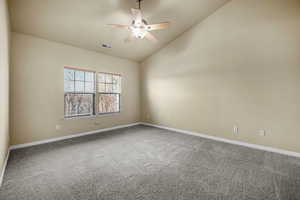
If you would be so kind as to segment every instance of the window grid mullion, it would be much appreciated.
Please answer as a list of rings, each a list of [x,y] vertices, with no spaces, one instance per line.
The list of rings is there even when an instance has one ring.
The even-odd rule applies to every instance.
[[[94,74],[94,79],[93,83],[94,87],[92,93],[86,91],[87,81],[86,77],[87,73],[86,71],[78,70],[74,70],[73,73],[74,78],[73,81],[72,79],[74,88],[73,87],[73,92],[65,92],[65,94],[76,94],[81,95],[88,94],[92,95],[92,104],[93,106],[91,111],[90,109],[90,113],[94,114],[93,115],[114,113],[116,112],[105,112],[109,110],[103,109],[106,111],[100,113],[100,107],[99,103],[100,103],[99,99],[101,94],[105,94],[108,96],[115,96],[115,98],[118,98],[116,103],[118,103],[118,112],[120,112],[121,108],[121,96],[120,92],[116,92],[116,90],[114,90],[114,85],[119,85],[116,87],[120,89],[117,90],[120,90],[121,84],[120,82],[114,83],[113,75],[111,78],[111,83],[108,79],[108,73],[101,73],[93,72]],[[76,84],[76,73],[78,73],[79,72],[83,72],[84,77],[83,78],[83,92],[81,92],[77,91]],[[69,117],[84,116],[85,114],[80,114],[79,107],[79,105],[77,105],[77,110],[76,108],[75,116],[66,116]],[[104,92],[99,92],[100,86],[99,88],[99,83],[103,84],[104,88]],[[110,109],[115,110],[116,106],[115,104],[111,104],[110,107],[109,111]],[[99,75],[100,73],[104,78],[103,82],[100,82]],[[110,85],[112,88],[111,92],[108,91],[109,87]],[[82,82],[82,81],[78,80],[80,82]],[[121,77],[120,75],[117,76]]]
[[[98,111],[99,104],[98,100],[99,102],[98,97],[98,75],[96,72],[94,76],[95,91],[95,101],[94,114],[97,115]]]
[[[86,74],[85,73],[87,72],[84,72],[84,76],[83,87],[84,87],[83,90],[85,93],[85,80],[86,82],[85,78]]]

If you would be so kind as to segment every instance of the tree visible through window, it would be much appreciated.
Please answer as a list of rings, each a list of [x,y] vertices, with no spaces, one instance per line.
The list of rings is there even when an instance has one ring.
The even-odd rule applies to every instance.
[[[103,73],[98,73],[98,79],[97,83],[98,87],[98,112],[99,114],[112,113],[120,112],[120,104],[121,84],[121,76],[117,74]]]
[[[117,74],[105,73],[98,73],[96,78],[96,72],[76,69],[65,67],[64,72],[64,96],[65,118],[77,117],[82,116],[90,116],[99,114],[116,113],[120,112],[121,84],[121,75]]]

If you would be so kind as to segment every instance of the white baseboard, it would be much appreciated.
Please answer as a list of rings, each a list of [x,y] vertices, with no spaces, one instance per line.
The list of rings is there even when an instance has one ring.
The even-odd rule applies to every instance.
[[[177,129],[164,126],[157,125],[149,123],[146,123],[142,122],[141,124],[148,126],[164,129],[180,133],[196,136],[200,137],[214,140],[227,143],[243,146],[255,149],[257,149],[265,151],[277,153],[281,154],[300,158],[300,153],[279,149],[274,148],[261,145],[254,144],[243,142],[232,140],[214,136],[210,136],[206,134],[199,133],[185,130]]]
[[[7,167],[8,158],[9,158],[10,151],[9,148],[5,159],[1,173],[0,180],[0,188],[2,185],[3,181],[6,167]]]
[[[15,145],[10,146],[10,150],[13,150],[28,147],[42,144],[54,142],[68,139],[73,138],[90,135],[99,133],[114,130],[128,127],[135,126],[140,124],[142,123],[138,122],[136,123],[128,124],[124,125],[116,126],[110,128],[106,128],[92,131],[81,133],[69,135],[61,137],[54,138],[45,140],[43,140],[35,142],[28,143]]]

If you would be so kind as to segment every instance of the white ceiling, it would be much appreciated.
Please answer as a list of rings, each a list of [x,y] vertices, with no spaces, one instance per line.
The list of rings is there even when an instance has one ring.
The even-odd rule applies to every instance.
[[[176,38],[185,31],[211,14],[217,9],[224,5],[229,0],[144,0],[142,4],[142,10],[146,19],[150,24],[168,21],[173,22],[169,29],[154,32],[154,34],[159,40],[158,44],[145,40],[136,40],[125,44],[124,39],[128,37],[129,33],[125,30],[119,30],[113,29],[106,25],[111,23],[122,24],[130,24],[131,21],[130,8],[136,7],[136,0],[8,0],[9,4],[11,19],[12,31],[29,34],[50,40],[59,42],[83,48],[137,61],[143,60]],[[112,45],[112,49],[106,49],[101,47],[102,42],[103,43]]]

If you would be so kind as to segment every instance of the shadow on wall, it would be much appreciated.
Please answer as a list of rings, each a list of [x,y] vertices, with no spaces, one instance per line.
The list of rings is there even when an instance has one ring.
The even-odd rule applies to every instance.
[[[172,40],[168,43],[164,45],[166,47],[164,47],[156,54],[157,51],[154,52],[150,57],[154,55],[163,56],[161,57],[165,58],[164,55],[168,55],[168,57],[175,57],[180,55],[181,56],[185,56],[185,53],[187,53],[190,51],[185,51],[192,45],[189,45],[198,41],[194,40],[196,39],[195,31],[194,30],[193,32],[191,27],[184,32],[179,35],[175,40]],[[171,25],[176,26],[176,22]],[[200,45],[202,44],[197,44]]]
[[[177,41],[172,44],[172,48],[168,48],[168,52],[174,56],[178,55],[179,54],[183,56],[185,56],[186,55],[182,54],[190,45],[194,40],[194,37],[196,37],[194,33],[195,33],[195,31],[191,31],[191,29],[189,29],[183,33],[177,38],[175,40]],[[200,43],[199,45],[201,45]]]

